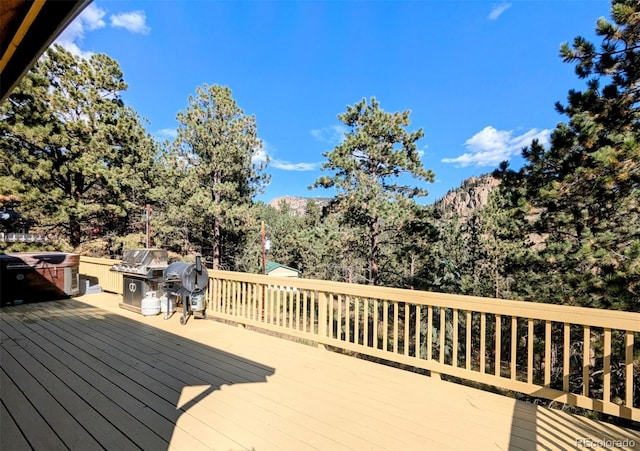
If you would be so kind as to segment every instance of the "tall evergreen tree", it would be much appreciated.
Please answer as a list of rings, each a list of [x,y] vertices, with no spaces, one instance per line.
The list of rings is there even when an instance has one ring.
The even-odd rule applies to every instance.
[[[640,311],[640,129],[638,104],[640,92],[640,6],[636,1],[613,1],[611,10],[613,23],[601,17],[597,22],[596,33],[603,38],[599,49],[582,37],[575,38],[572,46],[565,44],[561,47],[561,55],[565,62],[575,63],[576,74],[588,82],[584,91],[570,91],[566,105],[556,104],[557,110],[568,117],[568,122],[559,124],[552,134],[550,147],[546,149],[536,141],[522,152],[527,162],[519,174],[525,183],[531,213],[539,214],[535,230],[545,237],[544,247],[538,254],[537,269],[545,274],[536,292],[546,301]]]
[[[424,188],[402,184],[398,178],[402,175],[410,175],[422,182],[433,182],[434,176],[431,170],[425,170],[420,159],[416,143],[423,135],[422,129],[412,132],[405,130],[410,124],[409,111],[390,113],[383,111],[375,98],[371,98],[369,104],[365,98],[353,106],[347,106],[347,111],[337,117],[350,129],[345,135],[345,140],[333,150],[324,154],[327,160],[320,169],[332,172],[331,176],[323,176],[316,180],[313,187],[336,188],[337,194],[334,204],[346,224],[362,228],[367,249],[368,279],[371,284],[378,284],[380,280],[381,241],[386,231],[394,229],[392,224],[403,214],[414,207],[416,196],[426,196],[427,192]]]
[[[124,105],[121,93],[128,88],[117,62],[102,53],[84,59],[73,55],[57,45],[48,50],[0,108],[0,148],[1,160],[6,163],[0,169],[0,177],[11,177],[15,190],[22,193],[22,207],[27,214],[51,231],[62,230],[71,246],[78,246],[91,229],[99,228],[101,233],[125,233],[130,225],[132,213],[144,205],[149,171],[153,164],[154,143],[145,132],[136,113]]]
[[[177,119],[180,124],[174,150],[176,154],[173,161],[180,165],[177,190],[181,201],[172,207],[172,217],[183,217],[189,224],[190,240],[196,244],[201,252],[210,253],[214,269],[235,267],[234,255],[241,254],[246,225],[250,218],[249,208],[255,195],[261,191],[268,181],[268,177],[263,171],[268,161],[257,160],[262,144],[258,137],[255,117],[247,115],[238,107],[228,87],[203,85],[197,88],[195,96],[190,96],[185,110],[178,113]]]

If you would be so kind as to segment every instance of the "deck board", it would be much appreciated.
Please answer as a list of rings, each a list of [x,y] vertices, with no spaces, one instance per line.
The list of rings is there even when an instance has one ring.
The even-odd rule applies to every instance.
[[[93,392],[88,395],[112,399],[121,409],[121,413],[104,417],[122,424],[137,433],[135,438],[141,434],[143,439],[136,441],[142,449],[156,449],[167,446],[173,434],[186,432],[181,442],[185,449],[206,449],[205,441],[212,440],[218,443],[227,443],[231,448],[239,445],[215,431],[211,431],[208,425],[196,419],[191,420],[191,427],[198,430],[198,434],[192,434],[174,426],[180,414],[176,409],[174,400],[179,396],[179,391],[172,391],[169,401],[156,395],[155,390],[157,382],[151,378],[144,378],[145,374],[137,369],[131,371],[126,364],[87,343],[89,335],[81,336],[76,329],[82,328],[84,321],[69,323],[65,315],[56,318],[56,323],[69,326],[69,331],[49,321],[41,321],[40,335],[33,329],[33,339],[46,350],[54,354],[93,387]],[[33,313],[26,313],[25,317],[32,324],[38,316]],[[161,441],[153,440],[152,431],[161,436]],[[112,348],[115,353],[119,352],[117,348]],[[147,372],[154,370],[152,366]],[[110,449],[120,449],[118,446]]]
[[[72,300],[0,308],[1,417],[2,449],[209,449],[528,449],[573,449],[578,438],[630,438],[640,447],[640,433],[466,387],[212,321],[190,319],[187,325],[180,326],[177,315],[166,321],[160,316],[147,318],[117,307],[118,297],[102,293]]]
[[[2,402],[0,402],[0,449],[7,450],[11,449],[15,451],[30,450],[31,448],[29,443],[12,417],[10,416],[8,411]]]
[[[27,335],[33,341],[20,343],[21,348],[27,353],[22,353],[20,360],[22,364],[29,363],[34,370],[30,373],[37,376],[40,381],[89,432],[101,445],[116,449],[156,449],[167,444],[161,438],[110,397],[95,389],[96,374],[87,367],[76,365],[70,361],[72,355],[64,353],[64,341],[52,334],[48,334],[44,337],[34,333]],[[110,418],[113,424],[104,422],[104,418]],[[52,374],[47,373],[47,368]]]
[[[0,372],[0,394],[2,398],[3,407],[6,407],[7,414],[14,421],[16,425],[20,425],[23,432],[23,436],[34,449],[67,450],[64,444],[51,428],[47,422],[42,418],[35,407],[31,404],[29,400],[13,382],[3,369]],[[5,414],[5,410],[2,411],[3,418],[0,423],[3,427],[1,436],[3,441],[9,437],[4,437],[4,425],[9,422],[4,418]],[[17,442],[23,444],[17,435],[15,438]],[[4,365],[5,362],[4,355],[0,361]],[[28,434],[28,438],[24,436]]]

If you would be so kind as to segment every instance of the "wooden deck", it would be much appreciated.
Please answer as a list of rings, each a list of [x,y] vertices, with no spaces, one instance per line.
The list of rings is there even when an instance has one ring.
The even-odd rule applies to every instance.
[[[640,433],[446,382],[208,320],[190,320],[186,326],[179,326],[178,315],[166,321],[160,316],[146,318],[117,307],[119,297],[107,294],[95,294],[72,300],[0,308],[1,367],[0,440],[1,450],[38,449],[190,450],[203,449],[396,449],[537,449],[612,448],[640,448]]]

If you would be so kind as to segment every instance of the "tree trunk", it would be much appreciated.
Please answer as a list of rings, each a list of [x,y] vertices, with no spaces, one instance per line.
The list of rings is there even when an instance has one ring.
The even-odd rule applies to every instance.
[[[411,255],[410,268],[410,279],[411,283],[410,288],[413,289],[414,289],[414,284],[413,286],[415,274],[415,254],[412,253]]]
[[[379,281],[379,226],[377,218],[373,223],[370,230],[371,234],[370,245],[370,285],[378,285]]]
[[[218,270],[220,265],[221,243],[221,230],[219,222],[217,219],[214,219],[213,234],[213,248],[212,265],[212,269]]]
[[[69,234],[70,242],[71,246],[75,248],[81,244],[81,230],[80,223],[75,216],[69,217]]]
[[[219,220],[217,217],[214,217],[213,224],[213,244],[212,267],[213,270],[217,270],[220,269],[221,252],[221,228]],[[219,175],[216,175],[213,180],[212,199],[214,204],[218,206],[221,204],[221,197],[220,192],[215,189],[221,184],[221,179]]]

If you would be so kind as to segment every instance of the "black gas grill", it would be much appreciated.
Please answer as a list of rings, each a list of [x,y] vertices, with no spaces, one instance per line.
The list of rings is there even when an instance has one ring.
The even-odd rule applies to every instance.
[[[183,307],[183,313],[180,319],[181,324],[186,324],[188,316],[192,315],[199,311],[199,318],[207,319],[206,308],[207,303],[206,296],[206,291],[208,284],[208,270],[203,266],[200,255],[197,255],[195,263],[179,262],[175,262],[168,266],[165,271],[165,279],[162,285],[163,295],[160,301],[167,304],[165,319],[169,318],[171,306],[178,303],[182,303]]]

